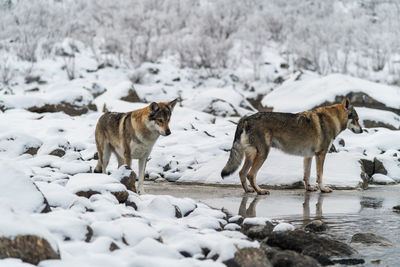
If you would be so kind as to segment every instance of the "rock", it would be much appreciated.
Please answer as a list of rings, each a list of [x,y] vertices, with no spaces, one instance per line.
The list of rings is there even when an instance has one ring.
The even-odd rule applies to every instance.
[[[289,64],[287,63],[281,63],[280,66],[280,68],[287,69],[289,68]]]
[[[400,212],[400,205],[395,206],[393,207],[393,211],[398,212]]]
[[[273,109],[269,107],[265,107],[262,105],[262,101],[265,96],[266,95],[260,94],[258,94],[256,98],[247,98],[248,102],[256,109],[261,112],[269,112],[273,110]]]
[[[85,241],[86,242],[90,242],[90,241],[93,236],[93,229],[89,226],[86,227],[87,231]]]
[[[123,170],[122,174],[123,174],[122,178],[120,178],[121,183],[125,185],[127,189],[132,191],[135,192],[136,192],[135,182],[136,180],[136,173],[126,165],[124,165],[119,168]]]
[[[365,107],[369,108],[376,109],[391,111],[399,115],[400,115],[400,109],[389,107],[366,94],[362,92],[351,92],[345,95],[340,95],[336,96],[333,102],[327,101],[318,106],[324,106],[331,105],[336,103],[340,103],[345,97],[349,98],[351,103],[356,107]]]
[[[18,258],[25,262],[30,263],[36,265],[42,260],[55,259],[60,259],[59,253],[55,251],[50,245],[48,241],[40,237],[32,235],[19,235],[14,238],[10,239],[11,238],[0,237],[0,259],[9,258]]]
[[[25,83],[28,84],[35,82],[37,82],[38,82],[38,84],[41,79],[42,78],[38,75],[29,75],[25,77]]]
[[[119,202],[120,203],[124,203],[127,201],[129,194],[127,191],[118,191],[114,192],[109,192],[112,194],[116,197]],[[93,190],[88,190],[86,191],[79,191],[75,193],[77,195],[82,197],[89,198],[93,195],[98,194],[100,194],[100,192]]]
[[[130,88],[127,95],[125,96],[120,98],[121,100],[129,102],[143,102],[139,97],[136,92],[136,91],[133,87],[131,88]]]
[[[131,207],[135,210],[137,210],[137,204],[134,202],[128,199],[125,203],[125,205]]]
[[[234,74],[230,74],[229,76],[233,83],[234,82],[239,82],[240,78],[239,80],[239,77]]]
[[[386,128],[392,130],[399,130],[396,127],[390,124],[379,121],[369,120],[364,119],[363,122],[365,128],[372,128],[381,127]]]
[[[382,237],[373,233],[357,233],[353,235],[351,240],[350,243],[352,244],[356,243],[361,244],[368,246],[374,245],[381,246],[389,247],[390,246],[394,246],[394,243],[388,239],[384,237]]]
[[[203,111],[204,112],[211,114],[215,116],[225,117],[230,116],[234,117],[238,117],[240,116],[238,112],[234,106],[230,103],[222,99],[213,99],[211,102]]]
[[[247,232],[247,236],[252,239],[262,240],[269,236],[272,232],[274,228],[274,226],[271,222],[267,221],[265,226],[262,225],[250,227]]]
[[[91,87],[92,88],[84,88],[86,89],[91,93],[94,98],[95,98],[101,95],[105,92],[107,91],[107,89],[100,85],[96,83],[93,83]]]
[[[175,217],[178,218],[182,218],[182,216],[183,218],[182,213],[178,206],[174,205],[175,211]]]
[[[76,105],[63,101],[57,104],[46,104],[42,106],[36,107],[38,106],[29,107],[28,110],[32,112],[40,113],[51,112],[63,112],[71,116],[79,116],[83,114],[85,114],[89,112],[89,110],[96,111],[97,111],[97,109],[96,105],[91,102],[87,105]]]
[[[59,157],[63,157],[66,153],[63,149],[59,148],[54,149],[51,153],[50,151],[49,155],[51,155]]]
[[[345,142],[344,139],[341,138],[338,143],[339,143],[339,146],[340,144],[343,148],[345,146]]]
[[[23,153],[24,154],[29,154],[33,156],[34,155],[36,155],[40,147],[27,147]]]
[[[294,251],[288,250],[284,250],[282,251],[278,251],[270,256],[272,257],[270,258],[269,258],[271,262],[274,267],[296,267],[314,267],[320,266],[318,262],[316,260],[309,256],[305,256],[298,253]]]
[[[118,245],[113,242],[112,241],[109,247],[109,250],[110,252],[120,249]]]
[[[376,158],[374,158],[374,174],[377,173],[378,173],[382,174],[387,175],[387,171],[382,162]]]
[[[374,166],[374,162],[370,160],[364,159],[360,159],[360,162],[362,170],[369,176],[367,177],[372,177],[372,176],[374,173],[375,168]]]
[[[319,220],[315,220],[309,223],[305,226],[305,230],[311,232],[320,232],[328,230],[326,224]]]
[[[129,196],[129,193],[126,191],[119,191],[115,192],[111,192],[111,194],[112,194],[116,197],[120,204],[121,203],[125,203],[127,200]]]
[[[308,233],[302,230],[298,229],[293,231],[279,232],[272,232],[268,239],[267,238],[266,244],[271,246],[275,246],[285,250],[286,249],[293,250],[302,254],[310,256],[316,259],[323,264],[330,260],[328,259],[333,256],[348,256],[354,254],[356,251],[348,245],[344,243],[326,237],[322,237],[316,234],[312,233]]]
[[[333,260],[331,261],[336,264],[347,265],[345,266],[351,265],[355,265],[364,264],[365,262],[365,260],[363,259],[335,259],[337,260]]]
[[[258,248],[241,248],[243,249],[238,249],[235,253],[234,258],[224,262],[225,265],[229,267],[243,267],[247,266],[258,267],[264,267],[273,266],[268,259],[263,250],[264,249]]]
[[[383,204],[383,199],[381,199],[370,197],[362,197],[360,204],[362,208],[374,208],[374,209],[378,208],[382,208]]]

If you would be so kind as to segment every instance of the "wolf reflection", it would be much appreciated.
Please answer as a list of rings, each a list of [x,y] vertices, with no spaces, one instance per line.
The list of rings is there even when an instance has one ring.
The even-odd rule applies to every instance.
[[[310,217],[310,196],[316,193],[308,192],[304,192],[304,201],[302,205],[303,215],[302,217],[303,223],[307,223],[315,219],[322,219],[323,215],[322,209],[323,201],[325,195],[321,193],[318,194],[317,202],[315,209],[315,216]],[[239,206],[238,214],[245,218],[255,217],[257,216],[256,211],[256,207],[258,203],[261,199],[265,199],[269,197],[258,195],[253,199],[247,208],[247,203],[249,198],[246,193],[242,198],[241,202]]]

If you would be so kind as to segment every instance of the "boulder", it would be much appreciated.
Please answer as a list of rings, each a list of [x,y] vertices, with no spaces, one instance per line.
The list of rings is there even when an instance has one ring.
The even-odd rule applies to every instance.
[[[25,262],[30,263],[36,265],[43,260],[56,259],[60,259],[60,254],[53,249],[47,240],[37,236],[33,235],[19,235],[13,238],[0,237],[0,259],[9,258],[18,258]]]
[[[278,251],[275,253],[273,253],[269,259],[274,267],[315,267],[320,266],[318,262],[316,260],[309,256],[305,256],[298,253],[294,251],[288,250],[284,250],[282,251]]]
[[[87,113],[91,110],[93,111],[97,111],[97,108],[95,104],[91,102],[87,105],[79,105],[68,103],[64,101],[61,102],[57,104],[45,104],[41,106],[37,106],[29,107],[28,110],[32,112],[40,113],[51,112],[63,112],[71,116],[79,116]]]
[[[372,245],[388,247],[393,246],[394,246],[394,243],[388,239],[384,237],[382,237],[373,233],[367,232],[369,233],[357,233],[353,235],[350,243],[353,244],[360,244],[368,246],[374,246]]]
[[[333,256],[347,256],[352,255],[357,252],[348,245],[339,241],[334,240],[330,238],[320,236],[314,233],[308,233],[302,230],[298,229],[293,231],[277,232],[272,232],[268,239],[267,238],[266,244],[270,246],[275,246],[285,250],[286,249],[293,250],[302,254],[310,256],[316,259],[323,264],[329,261],[329,258]]]
[[[305,230],[311,232],[319,232],[326,231],[327,229],[327,227],[325,223],[320,220],[315,220],[309,223],[305,226]]]
[[[252,239],[262,240],[269,236],[272,232],[274,228],[274,226],[271,222],[267,221],[266,224],[267,225],[262,225],[254,226],[250,227],[247,232],[247,236]]]
[[[229,267],[243,267],[247,266],[258,267],[266,267],[273,266],[265,254],[263,249],[259,248],[241,248],[243,249],[238,249],[235,253],[234,258],[224,262],[225,265]]]

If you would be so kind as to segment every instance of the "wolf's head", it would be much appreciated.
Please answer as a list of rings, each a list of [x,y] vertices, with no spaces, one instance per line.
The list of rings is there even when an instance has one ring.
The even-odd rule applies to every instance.
[[[151,103],[149,107],[150,111],[149,118],[148,116],[149,121],[149,125],[150,127],[155,129],[160,135],[167,136],[171,134],[170,128],[169,127],[169,123],[171,115],[172,112],[177,102],[177,99],[174,100],[170,102],[161,102],[157,103],[155,102]]]
[[[359,123],[359,118],[357,113],[352,104],[351,106],[350,100],[346,97],[342,102],[342,104],[347,113],[347,128],[354,132],[355,133],[361,133],[363,132],[362,128]]]

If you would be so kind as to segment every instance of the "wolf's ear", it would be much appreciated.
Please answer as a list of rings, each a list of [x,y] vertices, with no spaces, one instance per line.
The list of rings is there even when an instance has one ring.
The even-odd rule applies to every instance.
[[[159,107],[157,103],[156,102],[152,102],[150,105],[150,112],[153,113],[157,112],[159,109]]]
[[[176,104],[178,99],[176,99],[168,103],[168,106],[172,112]]]
[[[350,105],[350,100],[346,97],[345,97],[342,102],[343,107],[347,110],[349,109],[351,104]]]

